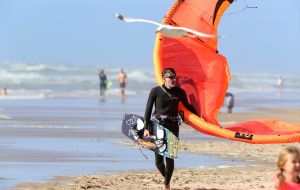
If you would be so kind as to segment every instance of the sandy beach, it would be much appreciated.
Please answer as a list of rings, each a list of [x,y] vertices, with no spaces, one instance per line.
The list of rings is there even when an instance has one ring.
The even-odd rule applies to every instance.
[[[204,142],[197,142],[185,140],[180,142],[180,152],[194,152],[214,156],[216,155],[234,161],[240,161],[248,163],[242,166],[222,167],[212,167],[175,169],[171,184],[171,189],[217,190],[221,189],[236,190],[244,190],[249,189],[260,190],[273,189],[272,177],[276,169],[276,160],[279,150],[286,146],[291,144],[259,145],[228,141],[221,141],[213,138]],[[56,176],[51,182],[19,184],[13,189],[51,190],[92,189],[122,189],[126,190],[133,189],[162,189],[163,178],[159,175],[158,171],[153,168],[153,170],[133,170],[112,174],[69,176]],[[299,115],[300,109],[262,109],[255,112],[243,113],[234,113],[230,115],[225,113],[220,113],[219,120],[223,125],[246,121],[255,118],[274,118],[293,123],[300,123]],[[194,130],[185,125],[181,130]],[[293,143],[292,145],[300,147],[299,143]]]

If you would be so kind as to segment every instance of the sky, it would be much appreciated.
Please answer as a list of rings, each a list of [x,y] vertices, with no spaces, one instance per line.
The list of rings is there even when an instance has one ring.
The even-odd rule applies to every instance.
[[[0,0],[0,63],[4,61],[21,62],[32,64],[50,64],[79,65],[97,65],[106,67],[143,68],[154,68],[152,59],[155,35],[155,26],[143,23],[124,23],[116,19],[115,11],[131,17],[148,19],[160,22],[164,15],[172,4],[174,0],[49,0]],[[219,52],[227,58],[231,73],[259,73],[298,74],[300,70],[300,0],[237,0],[226,12],[222,18],[219,27],[219,35],[224,35],[224,38],[219,39]],[[239,13],[238,12],[247,6],[258,6],[258,9],[247,9]]]

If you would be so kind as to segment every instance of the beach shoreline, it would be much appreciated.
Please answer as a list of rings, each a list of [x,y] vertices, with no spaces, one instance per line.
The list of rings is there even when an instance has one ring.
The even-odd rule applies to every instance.
[[[275,161],[279,150],[288,145],[266,145],[248,144],[230,141],[223,142],[182,142],[180,146],[182,151],[188,151],[211,155],[217,155],[224,158],[239,161],[249,162],[249,164],[242,166],[212,167],[175,169],[172,181],[172,189],[196,189],[200,190],[215,189],[226,189],[231,190],[236,189],[255,189],[259,190],[268,189],[272,189],[273,185],[272,181],[272,177],[276,169]],[[71,176],[55,177],[52,182],[36,183],[29,183],[17,185],[14,189],[30,189],[35,190],[40,189],[44,190],[53,189],[57,190],[64,189],[68,190],[75,189],[123,189],[127,190],[132,189],[159,189],[163,187],[163,179],[155,169],[149,170],[126,171],[108,175],[91,175]],[[300,147],[297,142],[291,145]]]
[[[273,175],[276,170],[276,158],[279,150],[286,146],[291,145],[299,147],[299,143],[285,144],[270,144],[266,145],[250,144],[219,139],[212,136],[212,139],[207,139],[203,142],[192,141],[184,140],[180,142],[180,153],[191,152],[209,155],[216,156],[238,162],[244,162],[249,164],[238,166],[189,168],[179,169],[175,167],[175,169],[171,184],[172,189],[191,189],[204,190],[213,189],[217,190],[221,189],[236,190],[250,189],[259,190],[273,189],[273,184],[272,179]],[[152,170],[131,170],[105,175],[106,174],[70,176],[60,176],[54,177],[51,181],[38,183],[24,183],[16,185],[13,189],[18,190],[22,189],[43,190],[51,189],[55,190],[88,189],[92,190],[97,189],[122,189],[126,190],[133,189],[162,189],[163,180],[154,166]],[[293,109],[270,108],[244,113],[240,112],[231,114],[219,113],[219,121],[225,125],[246,121],[255,118],[262,118],[266,119],[271,118],[293,123],[300,123],[299,115],[300,109],[293,108]],[[193,129],[185,125],[181,130],[184,131]]]

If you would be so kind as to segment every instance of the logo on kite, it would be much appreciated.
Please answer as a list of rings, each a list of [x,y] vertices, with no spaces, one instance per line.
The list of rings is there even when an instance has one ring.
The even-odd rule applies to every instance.
[[[236,138],[244,139],[248,140],[252,140],[253,139],[253,135],[251,134],[246,133],[236,132],[235,135]]]

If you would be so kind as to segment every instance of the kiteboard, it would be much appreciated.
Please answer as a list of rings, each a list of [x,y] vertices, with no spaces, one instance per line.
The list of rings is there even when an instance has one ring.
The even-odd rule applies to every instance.
[[[153,151],[165,157],[171,158],[173,159],[177,157],[178,143],[178,138],[170,131],[164,127],[157,121],[151,121],[150,126],[150,137],[143,137],[144,129],[144,117],[134,114],[126,113],[123,117],[122,126],[122,133],[130,139],[137,143],[143,147]]]

